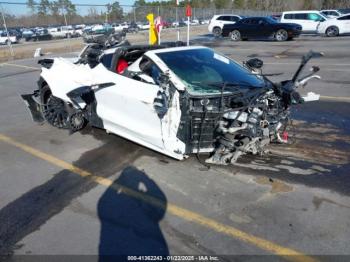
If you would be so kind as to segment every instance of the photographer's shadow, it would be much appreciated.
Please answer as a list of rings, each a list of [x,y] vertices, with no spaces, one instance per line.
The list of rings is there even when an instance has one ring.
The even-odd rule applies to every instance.
[[[144,173],[133,167],[126,167],[123,171],[119,178],[105,191],[98,203],[98,215],[101,222],[101,230],[99,248],[99,258],[100,262],[108,260],[114,256],[141,255],[161,255],[165,256],[169,254],[168,247],[163,235],[159,226],[159,222],[163,217],[166,211],[166,205],[167,201],[164,194],[152,179],[151,179]],[[157,203],[163,203],[162,207],[148,203],[155,197]],[[119,188],[125,186],[125,190]]]

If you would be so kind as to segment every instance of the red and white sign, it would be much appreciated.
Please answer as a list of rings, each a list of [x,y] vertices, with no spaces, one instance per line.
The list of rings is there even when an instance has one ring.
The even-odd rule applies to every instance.
[[[187,5],[186,8],[186,17],[191,17],[192,15],[192,9],[190,5]]]
[[[160,16],[159,16],[155,19],[154,23],[157,31],[159,34],[163,28],[164,24],[164,22]]]

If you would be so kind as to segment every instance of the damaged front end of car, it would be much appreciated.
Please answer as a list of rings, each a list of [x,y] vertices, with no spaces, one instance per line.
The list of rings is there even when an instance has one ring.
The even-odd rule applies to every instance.
[[[297,71],[291,80],[284,81],[277,83],[273,83],[264,76],[266,87],[259,89],[250,89],[250,91],[245,93],[240,92],[231,99],[231,104],[230,108],[226,107],[213,133],[215,138],[215,150],[205,162],[209,164],[226,165],[235,163],[239,157],[245,154],[262,155],[268,152],[267,147],[270,143],[288,143],[288,133],[286,130],[290,121],[290,106],[303,103],[306,101],[318,100],[320,96],[310,92],[307,97],[301,97],[296,88],[305,86],[309,80],[315,78],[320,80],[320,76],[314,74],[319,71],[319,67],[312,67],[311,73],[299,79],[300,74],[309,60],[314,57],[322,56],[322,54],[311,51],[303,57],[302,61]],[[257,67],[252,67],[254,61],[245,65],[254,73],[259,73],[262,63]],[[204,107],[202,108],[206,109],[202,115],[208,115],[211,111]],[[204,125],[203,129],[206,129],[204,121]]]

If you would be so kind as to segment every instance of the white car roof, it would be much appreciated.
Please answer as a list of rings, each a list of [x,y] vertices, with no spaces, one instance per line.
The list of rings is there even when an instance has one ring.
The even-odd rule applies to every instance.
[[[232,14],[220,14],[218,15],[214,15],[213,18],[216,18],[222,16],[229,16],[242,17],[240,15]]]
[[[283,12],[283,14],[296,13],[309,13],[313,12],[311,13],[317,12],[315,13],[320,13],[320,11],[316,10],[299,10],[297,11],[287,11]]]

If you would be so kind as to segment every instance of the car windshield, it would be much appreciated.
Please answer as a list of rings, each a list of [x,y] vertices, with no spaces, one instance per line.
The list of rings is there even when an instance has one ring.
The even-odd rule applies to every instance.
[[[249,88],[262,87],[265,85],[262,78],[252,73],[234,61],[207,48],[201,48],[199,49],[183,50],[168,52],[162,52],[157,54],[165,63],[184,83],[187,87],[188,92],[192,94],[213,94],[220,93],[222,88],[219,83],[228,83],[231,87],[236,84],[242,88]]]

